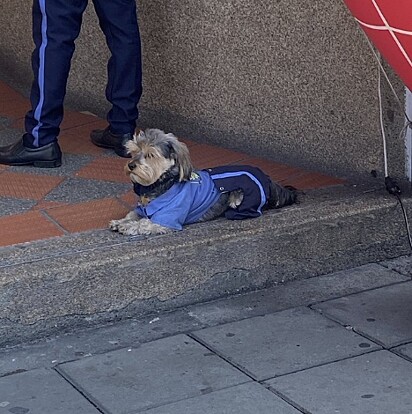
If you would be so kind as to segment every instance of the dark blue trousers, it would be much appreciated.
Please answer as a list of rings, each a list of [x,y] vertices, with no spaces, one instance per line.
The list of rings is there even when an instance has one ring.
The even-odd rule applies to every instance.
[[[56,140],[60,131],[60,125],[63,118],[63,105],[72,57],[75,49],[75,41],[80,31],[83,13],[89,0],[33,0],[33,38],[35,46],[32,56],[32,64],[34,79],[31,92],[31,109],[26,115],[25,122],[26,134],[24,138],[27,145],[42,146]],[[141,48],[135,0],[93,0],[94,7],[111,53],[111,57],[107,65],[108,79],[106,90],[106,98],[113,105],[107,117],[112,133],[122,134],[134,132],[138,115],[137,107],[142,91],[141,56]]]

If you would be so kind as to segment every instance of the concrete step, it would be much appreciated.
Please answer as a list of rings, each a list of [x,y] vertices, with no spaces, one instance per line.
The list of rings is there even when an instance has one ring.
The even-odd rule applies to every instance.
[[[0,345],[10,344],[31,340],[58,332],[68,331],[159,311],[165,311],[238,293],[267,287],[292,280],[309,278],[378,261],[401,256],[410,253],[403,216],[396,198],[386,193],[381,187],[347,186],[309,192],[302,196],[300,204],[266,213],[260,218],[238,222],[220,220],[188,226],[181,232],[159,236],[143,237],[126,237],[103,230],[68,235],[51,239],[0,248]],[[407,192],[403,197],[405,207],[411,217],[411,194]]]

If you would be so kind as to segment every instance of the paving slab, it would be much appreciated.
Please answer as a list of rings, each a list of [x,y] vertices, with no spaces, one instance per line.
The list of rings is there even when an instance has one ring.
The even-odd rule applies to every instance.
[[[0,378],[0,414],[70,414],[78,413],[85,414],[99,414],[99,411],[57,373],[52,370],[41,369]]]
[[[268,385],[275,391],[306,413],[327,414],[337,413],[342,414],[410,414],[412,410],[412,400],[411,396],[412,382],[412,364],[388,351],[380,351],[340,361],[268,381]]]
[[[130,190],[130,186],[126,184],[102,181],[98,180],[89,180],[78,178],[68,178],[61,184],[51,191],[44,199],[47,201],[56,201],[74,203],[84,202],[96,199],[101,199],[107,197],[113,197],[111,196],[122,194]]]
[[[407,276],[411,278],[412,276],[412,256],[408,255],[410,256],[403,256],[392,260],[384,261],[380,263],[381,265],[386,267],[389,269],[394,270],[403,275]]]
[[[172,337],[141,345],[138,349],[126,349],[88,358],[78,361],[60,365],[58,369],[64,376],[91,399],[100,408],[114,414],[121,414],[139,412],[152,408],[251,381],[248,377],[184,334]]]
[[[411,341],[412,341],[412,281],[385,287],[325,302],[325,303],[315,305],[314,308],[345,325],[353,327],[356,331],[389,348]]]
[[[295,409],[291,406],[262,386],[256,383],[248,383],[228,389],[218,391],[208,394],[146,411],[147,414],[206,414],[249,414],[253,413],[260,414],[299,414],[299,411]]]
[[[262,380],[282,375],[340,359],[345,358],[378,349],[376,345],[351,331],[344,328],[311,310],[303,307],[288,310],[273,314],[197,331],[192,335],[257,380]]]

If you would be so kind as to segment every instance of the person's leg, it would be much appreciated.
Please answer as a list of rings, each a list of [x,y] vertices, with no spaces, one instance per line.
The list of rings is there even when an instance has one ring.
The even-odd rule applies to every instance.
[[[34,165],[40,167],[56,167],[61,165],[61,152],[57,142],[59,127],[63,117],[63,104],[71,60],[74,50],[74,42],[79,34],[83,12],[87,4],[87,0],[33,0],[32,16],[33,20],[33,37],[35,48],[32,56],[33,80],[31,92],[31,101],[32,109],[26,114],[25,123],[26,132],[21,140],[14,144],[4,147],[0,147],[0,164],[17,165]]]
[[[138,116],[137,106],[142,93],[141,43],[138,25],[135,0],[93,0],[96,12],[99,19],[100,26],[105,36],[111,55],[108,64],[108,81],[106,89],[106,98],[113,105],[107,116],[109,127],[104,131],[93,131],[91,135],[93,142],[97,145],[114,148],[118,155],[125,156],[124,150],[121,146],[126,139],[131,139],[135,129]]]
[[[66,92],[66,87],[73,53],[75,49],[75,41],[79,34],[82,20],[82,15],[87,5],[87,0],[33,0],[33,39],[35,43],[35,49],[32,56],[32,65],[34,77],[31,92],[31,101],[32,109],[26,114],[25,123],[26,132],[25,141],[35,147],[43,146],[57,140],[58,135],[60,131],[59,127],[63,117],[63,103]]]

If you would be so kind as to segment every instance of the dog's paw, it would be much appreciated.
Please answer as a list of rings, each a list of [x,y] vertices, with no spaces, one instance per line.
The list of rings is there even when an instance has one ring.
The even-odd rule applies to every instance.
[[[140,231],[139,226],[139,222],[135,222],[129,221],[128,222],[124,222],[119,224],[118,226],[118,230],[117,230],[120,234],[132,236],[141,234]]]
[[[229,198],[228,203],[229,207],[235,209],[240,206],[243,200],[244,196],[244,194],[242,190],[234,190],[236,191],[232,191],[229,195]]]
[[[111,220],[109,223],[109,228],[113,231],[119,231],[119,226],[124,225],[131,222],[137,221],[140,219],[134,211],[130,211],[124,218],[116,220]]]
[[[112,220],[109,222],[109,226],[110,230],[118,232],[117,231],[119,230],[119,226],[122,220]]]
[[[138,221],[125,221],[117,225],[117,231],[122,234],[131,236],[140,235],[154,235],[165,234],[171,231],[171,230],[163,226],[153,223],[148,219],[142,219]]]

